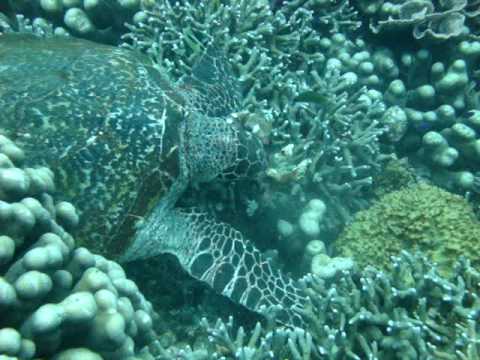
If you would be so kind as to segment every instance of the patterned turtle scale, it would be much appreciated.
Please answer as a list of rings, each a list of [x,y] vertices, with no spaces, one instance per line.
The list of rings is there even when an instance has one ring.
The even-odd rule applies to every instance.
[[[187,80],[180,83],[181,91],[177,91],[142,55],[123,49],[100,45],[81,40],[57,38],[38,39],[32,35],[0,35],[0,129],[28,151],[28,162],[45,164],[55,171],[60,192],[67,195],[81,212],[83,223],[79,229],[88,246],[96,251],[121,252],[134,231],[135,219],[148,213],[154,200],[157,204],[138,227],[134,240],[122,257],[123,261],[143,259],[166,252],[175,255],[185,270],[194,277],[209,284],[213,289],[252,310],[260,313],[271,312],[277,305],[282,309],[279,320],[291,326],[303,322],[297,310],[306,300],[296,283],[271,267],[258,250],[237,231],[227,224],[217,222],[210,214],[176,208],[177,201],[191,182],[208,181],[218,177],[229,180],[255,175],[265,167],[265,156],[261,142],[235,122],[234,112],[239,103],[237,86],[225,61],[212,51],[205,53]]]
[[[177,159],[172,154],[177,140],[177,130],[180,113],[169,99],[175,96],[173,89],[159,71],[153,68],[146,57],[128,50],[101,45],[83,40],[56,37],[43,39],[23,34],[0,35],[0,132],[4,132],[28,152],[28,162],[45,164],[55,171],[59,191],[79,209],[82,223],[77,234],[89,247],[97,251],[119,252],[133,232],[136,220],[145,214],[153,201],[163,194],[176,174]]]

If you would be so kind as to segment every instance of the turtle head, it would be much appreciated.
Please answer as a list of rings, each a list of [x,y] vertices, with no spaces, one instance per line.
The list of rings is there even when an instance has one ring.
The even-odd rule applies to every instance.
[[[186,116],[184,122],[181,126],[181,147],[189,175],[190,181],[199,182],[209,181],[218,177],[233,181],[238,178],[255,176],[266,167],[265,155],[262,143],[258,138],[245,129],[238,116],[241,102],[240,86],[225,55],[214,47],[209,47],[192,69],[192,74],[184,78],[180,84],[186,104]]]
[[[266,158],[262,143],[257,137],[242,128],[235,118],[229,115],[225,117],[210,117],[201,113],[193,113],[181,126],[182,152],[188,172],[190,181],[199,182],[204,182],[219,178],[227,180],[234,180],[247,177],[254,177],[266,168]]]

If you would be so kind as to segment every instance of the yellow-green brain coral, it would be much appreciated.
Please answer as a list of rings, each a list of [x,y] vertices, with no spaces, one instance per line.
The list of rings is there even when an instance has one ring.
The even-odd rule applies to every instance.
[[[459,256],[464,255],[471,259],[473,265],[480,266],[480,222],[476,219],[472,209],[465,199],[460,196],[447,192],[439,188],[425,184],[420,184],[390,193],[382,197],[374,206],[357,214],[353,223],[347,227],[335,244],[338,251],[342,256],[353,257],[360,266],[373,265],[385,268],[390,261],[390,256],[396,255],[402,250],[421,251],[438,264],[440,269],[445,273],[450,272],[451,266]]]

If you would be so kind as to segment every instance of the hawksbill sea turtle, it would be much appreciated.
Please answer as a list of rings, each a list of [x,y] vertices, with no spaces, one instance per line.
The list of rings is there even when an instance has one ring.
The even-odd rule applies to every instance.
[[[177,140],[178,114],[166,99],[169,92],[175,97],[169,84],[145,57],[130,51],[76,39],[59,37],[40,38],[29,34],[5,34],[0,37],[0,129],[27,152],[27,164],[43,164],[54,170],[59,194],[74,203],[80,214],[81,222],[76,234],[81,243],[98,252],[118,253],[125,245],[124,241],[132,236],[134,223],[149,210],[149,201],[165,192],[176,173],[176,160],[171,155]]]
[[[176,208],[177,201],[191,182],[202,182],[220,178],[231,180],[256,174],[265,168],[265,157],[261,143],[255,136],[244,130],[235,117],[240,102],[237,82],[231,74],[227,61],[211,47],[192,69],[192,73],[174,85],[144,55],[125,49],[93,43],[85,40],[56,37],[39,38],[24,34],[0,35],[0,130],[26,150],[27,160],[34,164],[43,163],[55,172],[60,192],[79,209],[82,221],[77,234],[92,249],[118,254],[127,248],[120,260],[127,261],[143,259],[163,253],[172,253],[190,275],[208,284],[216,291],[256,312],[263,313],[279,307],[279,320],[287,325],[302,322],[299,309],[306,299],[295,282],[274,269],[256,248],[236,230],[226,223],[217,222],[212,216],[197,209]],[[105,246],[99,249],[96,243]]]

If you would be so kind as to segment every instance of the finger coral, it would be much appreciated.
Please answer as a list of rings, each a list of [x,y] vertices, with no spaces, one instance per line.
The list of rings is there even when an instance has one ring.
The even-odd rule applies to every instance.
[[[53,172],[46,167],[25,167],[28,155],[13,142],[0,134],[0,358],[5,359],[23,359],[44,358],[67,359],[152,359],[148,346],[155,336],[152,325],[155,315],[151,305],[140,292],[135,283],[128,278],[120,265],[81,247],[76,247],[74,239],[64,228],[74,229],[78,223],[78,216],[72,204],[64,202],[56,202],[53,195],[56,191]]]

